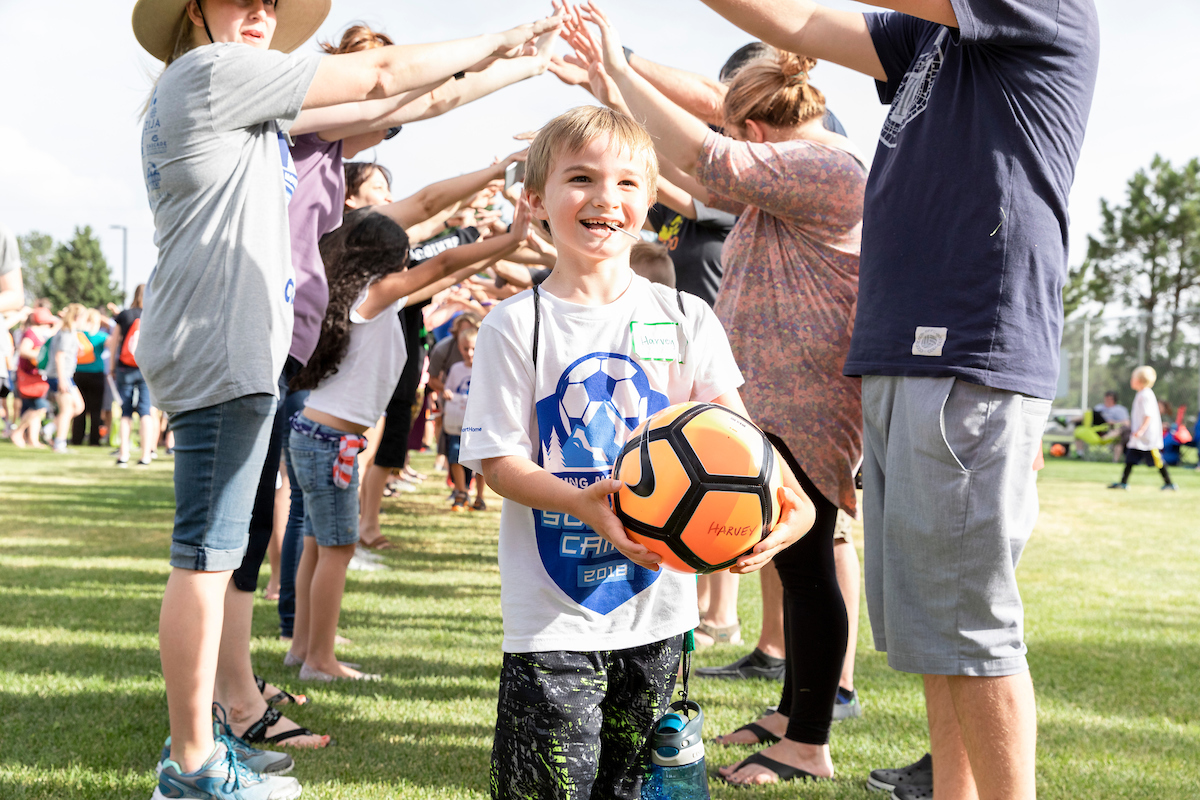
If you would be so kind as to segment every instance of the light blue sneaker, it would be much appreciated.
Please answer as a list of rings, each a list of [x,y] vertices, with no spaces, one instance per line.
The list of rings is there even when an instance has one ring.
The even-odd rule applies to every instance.
[[[294,760],[288,754],[260,750],[252,747],[244,740],[234,735],[228,723],[225,709],[218,703],[214,702],[212,710],[214,719],[213,724],[214,740],[223,742],[235,754],[239,761],[252,772],[267,775],[285,775],[294,768]],[[167,737],[158,763],[158,772],[161,772],[162,766],[170,757],[171,737]]]
[[[221,741],[217,741],[213,753],[200,769],[192,773],[184,773],[178,763],[168,759],[163,762],[158,777],[158,784],[150,800],[294,800],[302,795],[302,787],[294,778],[256,774],[239,762],[234,752]]]
[[[288,754],[261,750],[253,747],[243,739],[235,735],[228,724],[225,710],[219,703],[213,702],[213,723],[214,739],[221,741],[235,753],[239,761],[253,772],[265,775],[285,775],[293,769],[294,761]]]

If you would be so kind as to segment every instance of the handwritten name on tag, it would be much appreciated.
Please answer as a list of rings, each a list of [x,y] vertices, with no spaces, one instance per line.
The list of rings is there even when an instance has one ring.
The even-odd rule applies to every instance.
[[[680,344],[679,325],[673,322],[647,323],[632,321],[631,330],[634,354],[644,360],[673,361],[680,360]]]

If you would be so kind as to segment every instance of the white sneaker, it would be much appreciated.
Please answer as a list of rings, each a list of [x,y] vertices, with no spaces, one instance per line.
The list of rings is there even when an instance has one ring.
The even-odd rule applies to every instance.
[[[385,559],[381,554],[375,553],[364,547],[363,545],[359,544],[356,549],[355,557],[370,563],[383,563]]]
[[[357,552],[350,560],[347,565],[347,570],[362,571],[379,571],[388,569],[385,565],[361,559]]]

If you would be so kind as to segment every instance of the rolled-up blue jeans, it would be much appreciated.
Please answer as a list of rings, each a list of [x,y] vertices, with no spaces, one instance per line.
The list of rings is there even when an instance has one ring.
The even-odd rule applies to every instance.
[[[176,510],[170,560],[172,567],[208,572],[234,570],[241,564],[248,540],[248,529],[260,473],[265,459],[277,401],[271,394],[253,394],[205,408],[179,412],[171,415],[172,428],[175,434],[174,478]]]

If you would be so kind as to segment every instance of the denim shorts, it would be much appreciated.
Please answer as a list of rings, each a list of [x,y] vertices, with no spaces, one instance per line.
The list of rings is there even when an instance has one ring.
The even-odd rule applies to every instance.
[[[1022,604],[1014,572],[1038,515],[1035,463],[1051,402],[952,378],[864,376],[862,383],[864,426],[864,541],[867,602],[876,649],[886,651],[890,667],[909,673],[998,677],[1027,671]]]
[[[52,394],[56,394],[60,392],[70,392],[76,386],[72,378],[61,382],[60,379],[51,377],[47,381],[49,388],[48,392]]]
[[[175,440],[174,475],[176,510],[170,562],[173,567],[208,572],[234,570],[241,564],[247,544],[249,525],[259,479],[266,456],[277,400],[270,394],[255,394],[234,399],[214,406],[175,413],[171,417]]]
[[[49,401],[45,396],[36,398],[28,398],[21,396],[21,414],[23,415],[31,411],[47,411],[51,409],[51,405]]]
[[[293,428],[289,433],[288,447],[291,466],[304,497],[304,536],[315,538],[319,546],[333,547],[355,544],[359,539],[358,465],[355,457],[349,485],[343,489],[334,485],[333,472],[339,453],[339,441],[318,439]],[[319,434],[339,437],[347,433],[306,419],[306,424]]]
[[[150,397],[147,383],[143,377],[140,369],[118,366],[114,371],[114,378],[120,398],[122,410],[122,417],[131,418],[135,410],[141,416],[148,416],[151,411]]]

